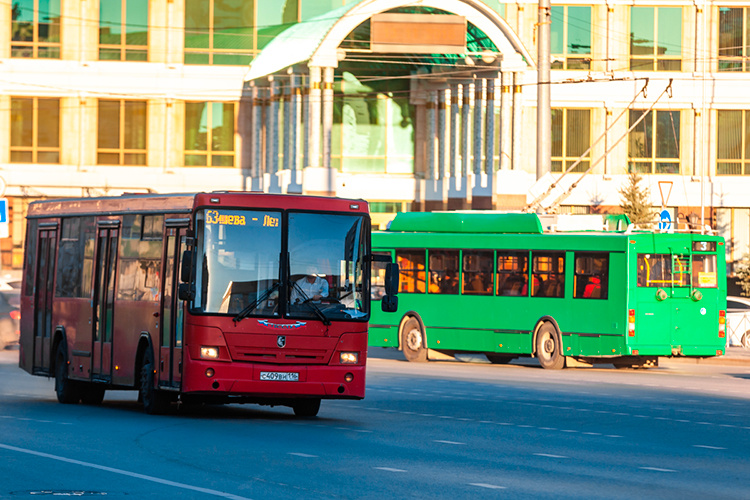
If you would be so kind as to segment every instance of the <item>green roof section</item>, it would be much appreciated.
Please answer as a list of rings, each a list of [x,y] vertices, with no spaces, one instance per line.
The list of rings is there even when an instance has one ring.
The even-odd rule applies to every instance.
[[[456,212],[400,212],[391,223],[386,231],[393,232],[420,232],[443,233],[502,233],[543,234],[542,225],[537,215],[533,213],[478,213]]]

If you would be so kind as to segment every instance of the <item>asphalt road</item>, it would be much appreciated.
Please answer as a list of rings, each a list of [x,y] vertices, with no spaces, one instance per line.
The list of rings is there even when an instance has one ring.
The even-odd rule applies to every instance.
[[[297,419],[287,407],[238,406],[210,407],[162,416],[143,414],[133,392],[109,392],[102,406],[60,405],[54,397],[52,380],[31,376],[17,368],[17,351],[0,351],[0,499],[58,496],[125,498],[381,499],[386,498],[676,498],[748,498],[750,490],[750,367],[670,363],[654,370],[574,369],[551,372],[530,364],[504,366],[454,362],[406,363],[393,351],[373,349],[369,363],[367,397],[362,401],[324,401],[317,419]]]

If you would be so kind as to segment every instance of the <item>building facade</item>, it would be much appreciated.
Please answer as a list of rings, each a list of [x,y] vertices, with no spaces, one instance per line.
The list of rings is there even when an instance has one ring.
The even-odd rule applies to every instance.
[[[709,225],[726,237],[729,262],[748,254],[750,234],[750,96],[744,91],[750,83],[750,2],[624,1],[553,2],[549,15],[551,30],[551,81],[537,80],[537,3],[468,0],[13,0],[0,6],[0,186],[11,207],[7,238],[0,239],[3,268],[21,267],[25,206],[34,199],[144,192],[223,190],[322,193],[370,200],[376,222],[387,220],[395,211],[485,208],[575,213],[617,212],[628,172],[640,172],[656,207],[666,206],[674,220],[696,227]],[[539,177],[536,164],[537,86],[551,85],[552,121],[551,163]]]

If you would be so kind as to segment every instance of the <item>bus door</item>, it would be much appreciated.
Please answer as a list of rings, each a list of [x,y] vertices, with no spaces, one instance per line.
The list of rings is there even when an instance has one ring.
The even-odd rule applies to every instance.
[[[38,240],[36,261],[37,265],[34,296],[34,331],[33,348],[34,356],[32,372],[49,370],[50,357],[50,342],[52,331],[52,313],[57,240],[57,225],[55,222],[52,227],[41,224],[38,231]]]
[[[671,338],[669,339],[674,349],[681,346],[683,342],[690,341],[686,338],[697,325],[693,323],[700,320],[689,313],[696,308],[691,306],[692,301],[690,298],[692,290],[691,283],[691,257],[687,248],[679,249],[681,253],[676,253],[672,250],[671,258],[672,264],[673,288],[671,292],[671,296],[670,305],[672,320]]]
[[[185,237],[186,225],[180,226],[170,226],[171,221],[166,220],[166,243],[164,247],[164,266],[161,298],[161,315],[159,375],[159,387],[180,389],[181,383],[183,332],[183,305],[177,296],[177,288],[179,281],[180,258],[186,246]]]
[[[92,362],[91,377],[94,379],[110,381],[112,374],[112,352],[114,299],[117,246],[119,230],[119,221],[100,221],[97,233],[97,239],[95,261],[95,277],[92,307]],[[107,223],[105,227],[103,223]]]

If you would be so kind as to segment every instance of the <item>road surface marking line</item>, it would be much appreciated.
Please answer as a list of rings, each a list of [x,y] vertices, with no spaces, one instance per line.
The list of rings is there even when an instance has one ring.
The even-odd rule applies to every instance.
[[[561,432],[568,433],[576,433],[579,431],[575,430],[561,430]]]
[[[387,467],[373,467],[374,469],[381,470],[389,472],[407,472],[406,470],[402,469],[393,468]]]
[[[551,454],[539,453],[535,453],[532,455],[541,456],[539,457],[555,458],[566,459],[570,457],[564,456]]]
[[[474,486],[483,488],[492,489],[506,489],[506,487],[504,486],[495,485],[483,483],[469,483],[470,486]]]
[[[556,431],[559,429],[547,427],[541,427],[538,429],[543,430]]]
[[[467,443],[459,442],[444,440],[433,440],[433,442],[446,444],[457,445],[464,445]]]
[[[520,424],[516,427],[523,428],[532,428],[535,426],[529,425],[525,425],[527,424],[520,425]]]
[[[705,445],[692,445],[693,447],[700,448],[715,450],[725,450],[728,448],[720,447]]]
[[[607,435],[604,437],[615,438],[621,438],[624,436],[616,435]]]
[[[666,469],[662,468],[650,467],[639,467],[639,469],[652,471],[661,472],[677,472],[676,470]]]
[[[599,436],[603,435],[601,433],[591,432],[583,432],[583,434],[588,435],[597,436]]]
[[[298,452],[290,452],[287,454],[294,456],[305,458],[318,458],[318,456],[316,455],[307,454]]]
[[[178,488],[184,489],[235,500],[249,500],[248,497],[244,497],[225,492],[190,485],[146,475],[115,468],[54,455],[16,447],[3,444],[0,444],[0,448],[50,459],[82,466],[131,477]]]

